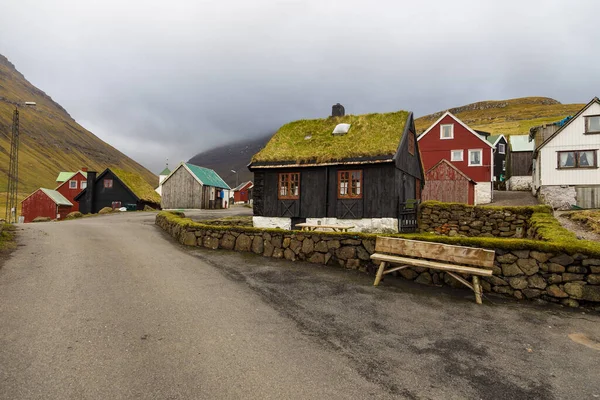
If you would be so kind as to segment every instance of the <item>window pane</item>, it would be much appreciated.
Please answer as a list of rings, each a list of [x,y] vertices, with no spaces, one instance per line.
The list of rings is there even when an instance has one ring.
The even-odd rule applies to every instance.
[[[451,156],[451,161],[462,161],[463,159],[463,151],[461,150],[453,150]]]
[[[451,137],[451,132],[452,126],[450,125],[442,125],[442,137],[447,138]]]
[[[588,117],[588,132],[600,132],[600,116],[594,116],[592,117]]]
[[[559,153],[559,163],[560,167],[564,168],[569,167],[575,167],[575,156],[574,152],[561,152],[563,153]]]
[[[581,151],[583,152],[579,152],[579,166],[582,167],[593,167],[594,165],[594,151]]]
[[[481,163],[481,152],[477,151],[474,151],[470,152],[470,163],[473,165],[480,165]]]

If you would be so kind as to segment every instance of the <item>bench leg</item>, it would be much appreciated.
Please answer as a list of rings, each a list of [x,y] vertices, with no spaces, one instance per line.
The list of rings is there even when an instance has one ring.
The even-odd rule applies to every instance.
[[[374,286],[378,286],[383,276],[384,270],[387,263],[385,262],[381,262],[374,282]]]
[[[472,278],[473,288],[475,295],[476,303],[478,304],[482,304],[482,293],[478,275],[477,277],[475,274]]]

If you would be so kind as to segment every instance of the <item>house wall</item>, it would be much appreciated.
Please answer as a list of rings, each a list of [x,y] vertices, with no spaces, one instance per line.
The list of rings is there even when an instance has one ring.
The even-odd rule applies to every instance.
[[[239,190],[234,192],[234,202],[236,203],[240,202],[244,202],[244,203],[249,201],[249,190],[248,188],[253,184],[250,182],[243,187]]]
[[[491,182],[478,182],[475,186],[475,204],[487,204],[491,202],[493,197],[493,190]]]
[[[531,150],[526,152],[510,152],[507,158],[507,177],[518,176],[527,176],[531,177],[532,173],[533,153]]]
[[[532,186],[532,176],[530,175],[528,176],[513,176],[508,179],[506,183],[507,187],[507,190],[514,191],[527,191],[531,190]]]
[[[82,191],[81,184],[83,182],[87,182],[87,178],[79,171],[76,175],[67,181],[62,183],[56,190],[60,193],[66,198],[73,204],[71,211],[79,211],[79,203],[73,199]],[[72,180],[77,181],[77,189],[71,189],[69,182]]]
[[[183,167],[179,167],[170,177],[162,183],[161,207],[164,209],[201,209],[206,204],[202,198],[209,196],[202,191],[202,185],[190,174],[188,170]]]
[[[56,203],[46,195],[43,191],[39,189],[23,201],[22,204],[21,214],[23,215],[25,223],[32,222],[37,217],[47,217],[53,219],[57,219],[57,207]],[[62,209],[63,213],[66,209]]]
[[[596,185],[600,184],[600,170],[596,168],[590,169],[558,169],[557,155],[557,151],[580,150],[596,150],[597,157],[600,157],[600,134],[585,134],[585,121],[584,117],[587,115],[596,115],[600,114],[600,104],[594,103],[578,117],[571,121],[562,131],[539,150],[539,157],[541,161],[540,181],[539,185],[543,186],[566,185]]]
[[[435,125],[430,132],[420,138],[419,145],[424,166],[425,171],[429,170],[442,159],[447,159],[456,167],[476,182],[491,182],[492,178],[492,150],[485,140],[471,133],[453,118],[449,114]],[[482,149],[482,166],[468,166],[468,150]],[[454,139],[440,139],[440,125],[454,124]],[[451,161],[451,150],[458,150],[463,148],[463,161]]]
[[[469,180],[443,162],[436,168],[428,171],[426,175],[425,186],[423,190],[422,197],[422,201],[432,200],[444,202],[451,202],[468,204],[473,205],[475,198],[475,183]]]
[[[494,176],[497,182],[500,182],[501,175],[504,175],[506,179],[506,170],[502,167],[503,161],[507,160],[508,146],[507,141],[502,137],[498,142],[495,147],[494,156]],[[504,154],[500,153],[499,148],[499,144],[504,144],[505,150]]]
[[[123,207],[127,204],[137,204],[137,199],[121,182],[109,169],[108,172],[97,179],[94,184],[93,198],[93,206],[92,210],[87,210],[84,202],[80,202],[80,211],[85,214],[88,213],[96,213],[103,208],[108,207],[112,207],[112,202],[120,202]],[[104,188],[104,179],[113,179],[113,184],[112,188]]]

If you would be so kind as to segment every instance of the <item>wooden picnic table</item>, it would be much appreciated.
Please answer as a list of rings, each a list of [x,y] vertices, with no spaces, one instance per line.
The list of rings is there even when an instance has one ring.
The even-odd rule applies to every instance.
[[[331,229],[335,232],[347,232],[355,226],[351,225],[332,225],[314,224],[304,223],[300,223],[295,225],[301,228],[302,231],[314,231],[318,229]]]

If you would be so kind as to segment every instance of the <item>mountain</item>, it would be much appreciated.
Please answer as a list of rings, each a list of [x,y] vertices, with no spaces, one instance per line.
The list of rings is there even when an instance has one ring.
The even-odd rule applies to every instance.
[[[531,127],[560,120],[579,111],[586,104],[562,104],[556,100],[545,97],[526,97],[521,98],[497,101],[484,101],[453,108],[448,110],[472,128],[496,134],[528,134]],[[423,132],[437,120],[446,110],[417,118],[414,123],[418,134]]]
[[[521,98],[497,101],[484,101],[453,108],[449,110],[472,128],[496,134],[528,134],[531,127],[560,120],[569,115],[573,115],[581,109],[585,104],[570,104],[564,105],[554,99],[543,97],[527,97]],[[237,176],[229,170],[234,169],[239,172],[239,183],[252,179],[252,174],[246,169],[253,155],[266,145],[272,134],[258,138],[238,141],[232,144],[209,150],[199,154],[190,159],[190,163],[214,169],[231,187],[235,186]],[[439,118],[446,110],[416,118],[415,125],[418,133],[423,132]]]
[[[246,181],[253,180],[253,174],[248,170],[247,166],[250,162],[251,157],[261,149],[262,149],[274,133],[256,138],[249,139],[218,147],[198,154],[191,158],[188,162],[192,164],[212,169],[216,171],[226,182],[232,188],[236,186],[236,173],[231,172],[231,170],[237,171],[237,182],[241,183]]]
[[[56,184],[55,180],[59,171],[75,171],[83,167],[101,171],[110,166],[117,167],[126,171],[138,173],[153,186],[157,185],[158,179],[154,174],[133,160],[100,139],[77,123],[66,110],[45,93],[31,84],[25,78],[6,57],[0,55],[0,203],[4,203],[7,184],[7,173],[9,161],[13,111],[16,103],[21,104],[27,101],[37,102],[36,107],[19,107],[20,125],[19,178],[19,195],[20,199],[38,187],[54,188]]]

